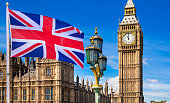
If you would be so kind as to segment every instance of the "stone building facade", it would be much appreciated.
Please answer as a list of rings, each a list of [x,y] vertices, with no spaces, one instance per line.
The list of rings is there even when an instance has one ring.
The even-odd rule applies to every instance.
[[[95,99],[95,97],[94,93],[92,89],[93,84],[91,80],[90,85],[88,79],[85,84],[83,78],[80,83],[78,75],[75,82],[74,81],[74,65],[69,63],[58,61],[47,59],[41,58],[36,58],[35,62],[33,58],[30,58],[32,59],[26,57],[25,60],[25,64],[24,61],[23,63],[21,58],[10,58],[10,81],[11,89],[10,87],[11,99],[11,103],[94,103]],[[0,103],[6,103],[6,62],[5,55],[1,51],[0,56]],[[110,98],[115,96],[113,95],[115,94],[108,94],[108,82],[106,82],[104,88],[105,86],[104,91],[102,89],[101,94],[101,103],[110,103],[112,99]],[[115,103],[117,102],[113,102],[111,103]]]

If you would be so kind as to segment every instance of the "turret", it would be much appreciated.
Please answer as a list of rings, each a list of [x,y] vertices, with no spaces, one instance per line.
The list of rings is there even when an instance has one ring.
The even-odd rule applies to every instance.
[[[25,57],[25,65],[28,69],[29,63],[29,57]]]
[[[22,62],[21,57],[18,57],[17,60],[17,64],[22,65]]]
[[[108,85],[107,78],[105,84],[104,94],[107,96],[108,94]]]
[[[3,54],[2,56],[2,51],[1,49],[0,56],[0,63],[2,62],[2,58]]]
[[[76,82],[76,86],[79,87],[79,77],[77,73]]]
[[[31,57],[30,66],[29,64],[30,71],[35,71],[35,64],[34,57]]]
[[[90,86],[90,90],[92,93],[93,90],[92,89],[93,83],[91,78]]]
[[[2,53],[2,51],[1,49],[0,56],[0,63],[5,62],[6,62],[6,55]]]
[[[86,90],[89,90],[89,82],[87,77],[86,86]]]
[[[111,86],[111,98],[113,95],[113,88]]]
[[[84,78],[82,77],[81,89],[82,88],[84,88]]]

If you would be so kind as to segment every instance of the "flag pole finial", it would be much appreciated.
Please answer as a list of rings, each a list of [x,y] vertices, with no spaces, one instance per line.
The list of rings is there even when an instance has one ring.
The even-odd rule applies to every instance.
[[[9,6],[9,3],[7,1],[6,6]]]

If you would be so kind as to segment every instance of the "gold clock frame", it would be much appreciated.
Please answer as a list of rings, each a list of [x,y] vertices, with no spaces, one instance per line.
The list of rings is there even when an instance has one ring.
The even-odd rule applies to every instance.
[[[136,45],[136,32],[134,31],[130,32],[123,32],[122,34],[121,41],[123,46]],[[123,38],[125,34],[126,35],[128,33],[132,34],[135,38],[135,39],[131,44],[127,44],[123,42]]]

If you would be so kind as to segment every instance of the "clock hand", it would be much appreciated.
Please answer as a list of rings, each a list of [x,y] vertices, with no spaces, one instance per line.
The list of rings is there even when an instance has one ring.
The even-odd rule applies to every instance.
[[[129,41],[129,33],[127,37],[128,39]]]

